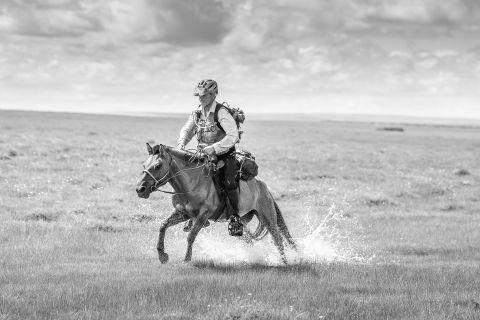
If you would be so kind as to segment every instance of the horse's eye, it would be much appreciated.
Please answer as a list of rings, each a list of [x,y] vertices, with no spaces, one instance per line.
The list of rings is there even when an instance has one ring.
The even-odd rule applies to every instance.
[[[160,169],[161,165],[161,163],[158,163],[154,165],[154,170],[156,170]]]

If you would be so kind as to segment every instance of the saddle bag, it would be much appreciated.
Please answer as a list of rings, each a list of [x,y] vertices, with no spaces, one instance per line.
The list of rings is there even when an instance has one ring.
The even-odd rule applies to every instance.
[[[239,168],[238,173],[241,180],[247,181],[252,179],[257,176],[258,172],[258,166],[255,161],[255,157],[251,153],[247,151],[240,151],[242,152],[237,151],[235,155],[238,167]]]

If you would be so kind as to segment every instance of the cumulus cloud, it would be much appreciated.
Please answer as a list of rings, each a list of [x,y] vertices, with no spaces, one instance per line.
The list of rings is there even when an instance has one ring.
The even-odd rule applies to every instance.
[[[448,26],[469,25],[475,22],[480,16],[480,2],[473,0],[445,0],[441,1],[431,0],[406,0],[402,1],[388,0],[367,0],[366,19],[372,21],[378,20],[386,22],[407,24],[409,23],[425,25],[431,24]]]
[[[77,37],[89,32],[96,31],[100,31],[102,27],[101,21],[84,13],[79,3],[73,0],[51,0],[42,2],[38,1],[14,0],[5,0],[0,8],[1,12],[0,19],[0,31],[28,36],[57,37]]]
[[[309,96],[335,94],[358,95],[415,94],[438,95],[445,93],[475,93],[478,89],[480,70],[478,49],[467,50],[480,38],[480,28],[474,27],[479,20],[479,2],[475,0],[403,0],[320,0],[207,0],[203,1],[185,0],[3,0],[0,5],[0,84],[12,94],[16,92],[61,92],[66,96],[71,91],[73,97],[82,103],[89,99],[97,101],[113,101],[117,95],[121,103],[134,102],[154,105],[158,101],[188,105],[193,85],[198,79],[209,77],[219,80],[222,92],[245,99],[251,96],[275,99],[278,95],[286,93]],[[414,45],[420,38],[421,48]]]

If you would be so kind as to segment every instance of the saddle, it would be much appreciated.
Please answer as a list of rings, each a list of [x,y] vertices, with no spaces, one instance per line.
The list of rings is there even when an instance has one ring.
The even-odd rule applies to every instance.
[[[255,157],[251,153],[247,151],[236,151],[235,154],[237,166],[237,174],[239,179],[246,181],[253,179],[258,173],[258,166],[255,161]],[[232,210],[222,182],[218,173],[218,170],[224,166],[225,162],[223,160],[219,160],[212,163],[211,168],[213,173],[212,178],[218,195],[221,201],[219,208],[212,217],[215,221],[219,219],[223,213],[225,209]]]

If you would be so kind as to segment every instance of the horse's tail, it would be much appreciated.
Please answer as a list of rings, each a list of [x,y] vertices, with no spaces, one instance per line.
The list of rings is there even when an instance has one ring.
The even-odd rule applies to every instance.
[[[296,244],[293,239],[288,229],[282,214],[278,205],[274,200],[274,205],[277,216],[277,224],[280,231],[290,245],[294,248],[296,248]]]

